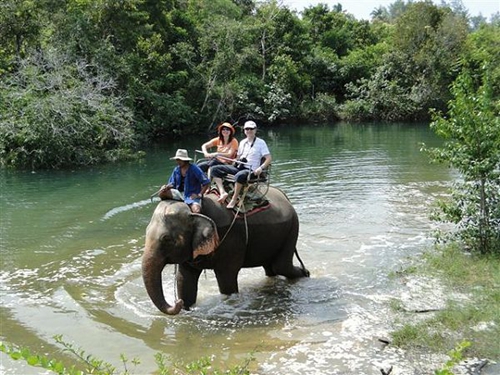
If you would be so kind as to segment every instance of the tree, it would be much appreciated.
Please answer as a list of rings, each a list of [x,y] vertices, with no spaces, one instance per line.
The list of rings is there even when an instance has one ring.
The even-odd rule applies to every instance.
[[[443,111],[450,96],[449,87],[458,73],[460,58],[464,48],[468,30],[466,17],[454,14],[449,8],[440,8],[428,1],[409,4],[406,11],[395,23],[391,39],[391,50],[384,55],[381,64],[377,65],[375,74],[368,78],[347,85],[350,100],[345,103],[344,114],[349,118],[368,120],[382,119],[391,121],[408,120],[429,120],[428,109],[433,107]]]
[[[0,75],[5,70],[9,70],[12,64],[24,57],[26,50],[35,45],[39,45],[39,38],[43,23],[43,17],[44,11],[47,7],[46,2],[36,1],[3,0],[0,4],[0,47]]]
[[[468,36],[464,52],[461,58],[467,64],[473,75],[481,75],[482,70],[487,66],[489,79],[492,86],[493,92],[496,97],[500,97],[500,23],[496,24],[482,24],[478,30]]]
[[[0,108],[0,165],[14,168],[51,169],[73,166],[89,165],[118,160],[135,156],[132,149],[134,145],[133,120],[130,110],[122,104],[121,98],[113,94],[114,81],[105,75],[94,72],[94,67],[81,60],[78,64],[54,51],[31,53],[27,58],[20,61],[19,70],[0,82],[0,100],[3,104]]]
[[[476,83],[468,70],[464,70],[454,83],[452,89],[453,99],[449,104],[449,113],[447,117],[438,112],[434,112],[431,127],[445,142],[443,147],[428,150],[433,160],[447,163],[459,172],[464,181],[457,182],[450,200],[440,202],[440,211],[434,218],[444,222],[450,222],[458,226],[457,232],[452,234],[452,238],[458,238],[469,250],[483,254],[493,253],[500,254],[500,110],[500,106],[492,91],[488,70],[485,70],[480,82]]]
[[[390,23],[394,23],[401,15],[405,13],[409,5],[414,3],[410,0],[407,3],[403,0],[396,0],[396,1],[388,6],[389,7],[380,6],[374,9],[371,13],[372,19],[375,21],[380,21]]]
[[[410,80],[410,84],[414,85],[418,84],[426,95],[422,95],[420,99],[423,107],[445,109],[445,103],[449,100],[449,87],[457,75],[457,71],[452,68],[457,65],[459,57],[462,52],[468,32],[467,18],[460,13],[454,13],[448,7],[440,8],[427,1],[410,5],[407,11],[397,22],[393,40],[395,49],[406,55],[412,66]]]

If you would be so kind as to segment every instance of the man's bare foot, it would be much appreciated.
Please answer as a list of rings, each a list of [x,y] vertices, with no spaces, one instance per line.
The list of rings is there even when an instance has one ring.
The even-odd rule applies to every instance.
[[[196,203],[192,203],[190,206],[191,211],[194,213],[201,213],[201,207],[200,205]]]
[[[228,209],[233,209],[235,206],[237,202],[233,200],[231,200],[226,207]]]
[[[224,192],[224,194],[223,192],[217,200],[217,202],[221,203],[225,201],[228,196],[228,193]]]

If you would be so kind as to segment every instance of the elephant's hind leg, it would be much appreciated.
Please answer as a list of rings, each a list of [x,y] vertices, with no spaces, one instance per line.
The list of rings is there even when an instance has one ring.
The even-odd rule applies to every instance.
[[[277,274],[274,270],[272,266],[273,265],[265,265],[263,267],[265,271],[265,275],[269,277],[273,277],[278,275]]]
[[[295,279],[305,277],[309,277],[309,272],[307,269],[293,265],[293,257],[288,260],[284,260],[279,257],[273,265],[273,270],[276,275],[281,275],[287,278],[291,279]],[[267,270],[266,273],[267,275]]]
[[[296,247],[298,236],[298,219],[295,218],[292,228],[289,233],[290,233],[282,247],[281,250],[273,261],[272,266],[272,271],[277,275],[281,275],[290,279],[294,279],[309,276],[309,271],[303,267],[294,266],[293,262],[294,254],[297,252]],[[268,274],[268,270],[266,267],[266,274]]]

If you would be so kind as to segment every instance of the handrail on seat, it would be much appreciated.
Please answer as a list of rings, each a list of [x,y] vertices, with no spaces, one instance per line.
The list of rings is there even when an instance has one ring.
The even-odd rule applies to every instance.
[[[259,176],[259,177],[252,176],[252,173],[249,173],[245,187],[242,191],[242,194],[252,196],[256,199],[263,198],[267,193],[269,189],[270,180],[271,164],[265,168]],[[233,185],[235,182],[235,174],[227,174],[223,179],[223,183],[229,185]]]
[[[193,162],[196,164],[200,164],[198,163],[209,160],[203,156],[197,156],[200,154],[204,155],[203,154],[203,151],[199,150],[195,150],[194,154],[194,158]]]
[[[271,164],[262,171],[262,173],[257,177],[251,178],[252,174],[251,172],[248,176],[247,183],[247,193],[252,193],[255,195],[260,195],[260,198],[265,197],[269,189],[270,180]]]

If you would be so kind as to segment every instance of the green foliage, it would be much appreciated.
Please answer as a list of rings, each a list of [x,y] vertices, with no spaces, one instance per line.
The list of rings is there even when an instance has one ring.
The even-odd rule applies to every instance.
[[[373,74],[377,66],[381,65],[383,61],[382,56],[389,52],[389,46],[385,43],[381,43],[353,50],[347,55],[339,60],[338,77],[338,84],[344,86],[349,83],[361,78],[367,78]]]
[[[173,364],[173,368],[169,368],[166,364],[166,356],[161,353],[156,353],[155,359],[159,369],[159,375],[196,375],[200,374],[207,375],[250,375],[249,367],[250,363],[254,360],[253,356],[248,357],[243,364],[234,366],[228,369],[220,369],[214,368],[212,359],[208,357],[204,357],[196,361],[194,361],[188,364],[180,363]]]
[[[487,71],[481,81],[475,83],[469,72],[465,70],[453,85],[452,91],[454,98],[449,104],[449,118],[437,112],[434,113],[431,127],[445,142],[443,147],[428,150],[434,161],[447,163],[461,174],[464,181],[456,184],[450,200],[440,202],[440,210],[433,219],[458,225],[458,232],[451,233],[451,237],[459,239],[472,251],[484,254],[491,253],[500,253],[500,128],[499,107],[493,96],[489,78]]]
[[[94,74],[91,67],[82,62],[75,65],[71,64],[61,56],[47,52],[43,55],[35,53],[25,60],[16,74],[10,75],[9,79],[0,82],[0,96],[4,104],[0,109],[0,161],[2,166],[21,168],[59,168],[74,165],[90,165],[134,156],[132,149],[134,142],[134,135],[132,129],[132,116],[129,110],[121,104],[120,98],[114,95],[114,82],[104,75]]]
[[[300,115],[303,120],[307,122],[331,122],[337,119],[338,117],[337,113],[338,107],[335,97],[330,96],[327,94],[319,93],[314,99],[314,100],[302,102],[300,110]]]
[[[458,74],[455,67],[464,48],[468,30],[467,20],[462,14],[453,12],[447,7],[438,7],[429,2],[417,2],[410,5],[403,15],[399,18],[395,26],[395,31],[392,39],[396,50],[404,54],[412,69],[406,71],[413,91],[421,93],[419,101],[426,108],[444,108],[446,103],[449,99],[449,86]]]
[[[498,255],[494,256],[472,256],[456,245],[451,246],[447,245],[434,252],[429,252],[426,256],[426,262],[422,265],[427,273],[432,272],[433,275],[446,276],[445,280],[449,287],[456,291],[467,295],[467,301],[449,302],[445,310],[441,311],[432,319],[426,323],[427,330],[435,330],[440,327],[456,333],[455,336],[462,337],[475,344],[470,350],[471,355],[482,358],[500,358],[500,346],[491,345],[492,337],[500,336],[500,316],[498,312],[500,308],[500,294],[498,286],[500,282],[500,264]]]
[[[454,349],[449,352],[450,359],[446,363],[443,368],[434,372],[435,375],[453,375],[452,370],[454,366],[462,361],[463,357],[463,353],[467,348],[471,346],[471,343],[467,341],[463,341],[458,344]]]
[[[496,24],[482,24],[480,28],[475,32],[469,35],[466,42],[466,46],[462,58],[472,72],[471,75],[483,75],[482,71],[487,67],[493,97],[500,97],[500,21]]]
[[[418,86],[413,86],[410,77],[412,66],[403,53],[393,53],[385,56],[384,64],[378,66],[371,78],[363,78],[354,83],[346,84],[349,98],[341,107],[341,115],[342,119],[363,121],[374,120],[391,121],[414,120],[421,119],[420,113],[425,109],[420,99],[424,89]]]
[[[108,103],[107,118],[117,118],[116,123],[129,123],[119,133],[133,132],[132,137],[143,142],[184,137],[205,130],[207,125],[230,119],[249,117],[271,124],[303,119],[335,121],[339,119],[369,121],[427,120],[429,107],[444,110],[450,97],[449,86],[456,77],[461,58],[477,68],[488,58],[490,62],[498,61],[498,23],[482,23],[475,38],[469,34],[467,15],[461,7],[437,6],[430,2],[396,1],[387,8],[380,7],[374,15],[374,22],[358,21],[338,4],[332,7],[322,4],[306,8],[301,17],[275,0],[256,2],[248,0],[157,0],[103,0],[33,1],[3,0],[0,5],[0,74],[2,79],[1,96],[8,104],[0,119],[10,124],[2,138],[20,152],[5,163],[13,166],[52,167],[93,163],[115,157],[111,155],[96,155],[96,150],[86,150],[87,143],[96,144],[93,137],[76,139],[70,143],[79,145],[74,157],[66,157],[67,164],[47,157],[61,145],[55,140],[52,149],[37,149],[37,145],[47,144],[50,131],[36,122],[33,113],[44,107],[42,119],[52,118],[50,108],[63,107],[61,92],[46,93],[40,98],[31,98],[17,77],[23,74],[34,49],[45,55],[52,51],[65,58],[64,78],[70,98],[77,98],[85,82],[76,66],[86,66],[87,74],[113,81],[113,88],[105,92],[100,100]],[[63,112],[75,116],[58,116],[57,128],[75,129],[76,119],[81,113],[95,110],[77,106],[75,100],[70,100]],[[30,105],[26,113],[11,105],[14,97],[23,98],[16,102],[38,103],[38,107]],[[491,69],[494,92],[500,92],[498,63]],[[108,147],[111,153],[123,155],[128,147],[116,146]],[[65,136],[84,136],[86,131],[72,131]],[[32,163],[34,153],[43,161]],[[27,144],[31,156],[22,155]],[[464,54],[464,42],[467,37],[468,41]]]
[[[347,84],[348,99],[342,112],[342,117],[346,119],[395,121],[408,120],[429,120],[428,108],[444,109],[450,97],[449,86],[456,76],[456,68],[465,45],[467,34],[467,20],[461,15],[453,13],[449,8],[436,6],[428,1],[408,4],[404,13],[398,18],[391,36],[391,50],[385,54],[371,76]],[[350,103],[353,101],[360,101],[363,103]]]
[[[269,69],[269,75],[271,79],[271,83],[267,85],[268,91],[264,101],[265,106],[264,108],[268,122],[276,122],[276,120],[286,119],[294,110],[295,104],[292,100],[294,90],[300,91],[299,87],[300,83],[299,70],[297,66],[289,56],[285,55],[279,55],[275,57],[272,65]]]
[[[51,371],[60,375],[82,375],[86,374],[103,375],[129,375],[134,373],[133,369],[129,369],[129,364],[134,368],[141,363],[137,358],[129,360],[122,354],[120,358],[123,367],[122,371],[117,370],[114,366],[109,363],[95,357],[78,348],[71,344],[64,341],[62,335],[58,335],[54,337],[57,344],[63,346],[63,351],[71,354],[78,362],[77,366],[66,367],[62,362],[55,359],[50,359],[45,356],[31,353],[30,349],[17,347],[11,344],[0,342],[0,351],[8,355],[14,360],[24,360],[29,366],[42,368]],[[167,357],[162,353],[156,353],[155,358],[159,375],[196,375],[200,374],[209,375],[250,375],[249,367],[254,358],[252,354],[240,365],[236,365],[228,369],[219,369],[213,366],[211,358],[205,357],[187,364],[181,363],[177,363],[169,367],[167,363]]]
[[[393,23],[397,21],[407,10],[407,8],[412,4],[412,0],[406,2],[403,0],[397,0],[388,6],[389,7],[380,6],[374,10],[371,14],[374,21],[381,21],[389,23]]]
[[[408,345],[408,343],[418,343],[423,344],[429,337],[416,326],[410,324],[406,324],[396,331],[391,334],[392,338],[392,342],[395,346],[400,347],[404,347]],[[391,300],[391,305],[395,307],[395,302]]]
[[[6,70],[10,70],[13,64],[24,57],[27,49],[39,45],[40,33],[43,27],[42,25],[43,21],[42,15],[46,9],[40,1],[1,1],[0,6],[0,75]]]
[[[70,344],[63,342],[61,336],[54,336],[56,342],[64,347],[64,351],[72,353],[82,365],[80,369],[75,366],[67,367],[60,361],[41,355],[32,353],[29,349],[17,347],[11,344],[0,342],[0,351],[8,355],[14,360],[24,360],[29,366],[42,368],[61,375],[82,375],[86,374],[105,375],[112,375],[116,373],[115,368],[110,364],[96,358],[90,355],[86,355],[84,351],[76,349]],[[128,362],[122,357],[124,365]],[[130,373],[125,369],[124,375]],[[137,363],[135,359],[133,363]]]

